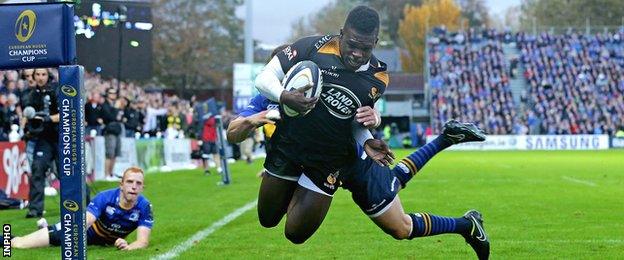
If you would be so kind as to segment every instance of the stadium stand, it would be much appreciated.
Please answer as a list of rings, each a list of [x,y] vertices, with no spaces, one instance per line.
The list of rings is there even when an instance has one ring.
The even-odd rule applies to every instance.
[[[560,35],[542,33],[536,36],[519,34],[516,42],[522,54],[521,60],[526,69],[525,76],[528,83],[528,92],[527,101],[530,108],[522,118],[532,134],[615,134],[617,127],[624,125],[624,76],[624,45],[622,39],[624,31],[614,33],[587,35],[570,32]]]
[[[504,36],[492,30],[487,30],[482,33],[477,33],[474,29],[465,33],[461,32],[452,34],[438,31],[436,36],[429,39],[429,85],[431,89],[431,126],[438,131],[447,120],[455,118],[461,121],[474,122],[488,133],[493,134],[512,134],[515,112],[509,82],[508,65],[505,59],[502,47]]]
[[[451,117],[464,121],[474,121],[489,134],[606,134],[613,135],[624,126],[624,79],[623,75],[624,59],[623,30],[613,33],[585,35],[570,31],[561,35],[546,33],[531,35],[523,32],[513,35],[508,32],[500,33],[490,29],[479,32],[473,29],[466,32],[449,33],[438,28],[428,40],[428,57],[429,85],[431,89],[431,124],[434,129],[441,129],[441,125]],[[523,71],[524,80],[520,84],[523,91],[519,94],[512,93],[510,81],[519,76],[517,71]],[[519,52],[518,58],[505,52]]]

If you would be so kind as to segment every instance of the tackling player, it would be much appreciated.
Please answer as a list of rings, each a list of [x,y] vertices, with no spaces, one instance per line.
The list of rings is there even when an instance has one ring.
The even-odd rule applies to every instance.
[[[86,214],[87,218],[87,245],[113,245],[121,250],[133,250],[147,247],[149,243],[149,238],[153,224],[153,219],[150,201],[141,195],[144,187],[144,173],[140,168],[130,167],[124,171],[119,188],[112,189],[99,193],[88,206]],[[33,248],[49,246],[60,246],[63,241],[63,235],[61,223],[56,224],[21,237],[16,237],[11,240],[12,246],[16,248]],[[137,229],[137,240],[131,243],[124,239],[132,232]]]
[[[369,216],[373,222],[385,232],[396,239],[402,240],[448,233],[460,234],[476,253],[479,259],[489,259],[490,244],[483,226],[482,214],[475,210],[468,211],[464,216],[455,218],[435,215],[427,213],[414,213],[406,214],[400,201],[398,193],[425,165],[433,156],[454,144],[485,140],[485,134],[473,124],[467,123],[462,123],[452,120],[445,124],[442,134],[402,160],[393,168],[376,164],[361,151],[358,152],[361,156],[354,164],[343,169],[345,176],[343,187],[352,192],[352,198],[365,214]]]

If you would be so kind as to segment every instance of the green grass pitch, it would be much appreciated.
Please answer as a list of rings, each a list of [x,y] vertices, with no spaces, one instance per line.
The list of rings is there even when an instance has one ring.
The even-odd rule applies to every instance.
[[[483,213],[492,248],[491,259],[525,259],[529,258],[566,259],[615,259],[624,257],[624,223],[622,219],[624,211],[624,150],[577,152],[444,152],[432,160],[408,185],[399,195],[406,212],[428,212],[440,215],[459,216],[469,209],[475,208]],[[302,245],[293,245],[283,237],[283,221],[277,228],[264,229],[258,224],[255,207],[205,238],[180,255],[179,259],[253,259],[276,258],[403,259],[407,258],[474,259],[475,255],[458,235],[445,235],[401,241],[397,241],[385,234],[368,219],[351,200],[349,192],[341,189],[337,193],[324,223],[314,236]],[[145,259],[163,254],[242,206],[256,199],[260,180],[255,176],[261,168],[261,159],[250,165],[241,162],[231,165],[233,184],[228,186],[217,186],[218,175],[206,176],[199,170],[146,175],[145,195],[153,203],[155,222],[149,249],[121,253],[114,248],[88,246],[88,257],[92,259]],[[26,210],[0,211],[0,222],[12,224],[13,235],[21,235],[33,231],[36,227],[35,220],[23,218]],[[58,247],[27,250],[13,249],[13,259],[57,259],[61,255]],[[53,224],[59,216],[58,197],[46,197],[47,221]],[[99,191],[116,185],[112,183],[95,183]],[[396,150],[399,158],[408,154],[408,150]],[[136,235],[132,234],[128,241],[134,241]]]

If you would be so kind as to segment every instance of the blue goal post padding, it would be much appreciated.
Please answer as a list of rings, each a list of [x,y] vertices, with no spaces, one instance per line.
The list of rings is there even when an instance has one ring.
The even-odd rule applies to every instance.
[[[61,197],[60,205],[62,234],[61,241],[62,259],[86,259],[86,201],[85,164],[84,119],[84,94],[83,87],[84,67],[76,65],[60,66],[59,71],[60,80],[58,91],[59,122],[58,173],[61,185],[60,193]]]
[[[73,5],[66,3],[39,3],[35,4],[0,4],[0,70],[30,68],[55,67],[76,64],[76,52]]]

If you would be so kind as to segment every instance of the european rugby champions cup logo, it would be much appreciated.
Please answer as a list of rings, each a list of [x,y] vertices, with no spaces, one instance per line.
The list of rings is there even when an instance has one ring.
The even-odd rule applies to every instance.
[[[15,36],[17,40],[23,43],[29,40],[32,36],[34,32],[36,26],[36,22],[37,18],[35,13],[31,10],[25,10],[20,14],[16,20],[15,25]]]
[[[68,210],[73,212],[77,212],[78,211],[80,207],[79,207],[78,203],[72,200],[66,200],[63,202],[63,206]]]
[[[73,86],[67,85],[62,85],[60,91],[67,96],[71,97],[75,97],[77,95],[77,91]]]

